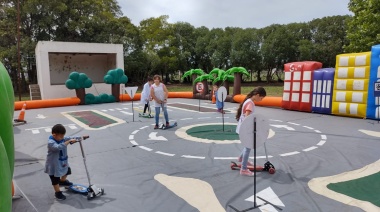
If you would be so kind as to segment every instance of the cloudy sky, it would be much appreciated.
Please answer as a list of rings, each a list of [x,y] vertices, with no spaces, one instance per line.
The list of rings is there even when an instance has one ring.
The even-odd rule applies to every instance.
[[[158,17],[162,15],[169,15],[168,23],[187,22],[196,27],[205,26],[210,29],[213,28],[224,28],[228,26],[246,28],[260,28],[268,26],[272,24],[285,24],[297,22],[307,22],[314,19],[328,16],[352,14],[348,9],[348,4],[349,0],[118,0],[120,6],[124,15],[131,19],[132,23],[136,25],[142,20],[153,17]]]

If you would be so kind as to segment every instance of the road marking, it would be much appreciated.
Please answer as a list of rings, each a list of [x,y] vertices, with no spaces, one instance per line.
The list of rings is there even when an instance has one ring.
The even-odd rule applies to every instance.
[[[287,156],[299,154],[301,152],[295,151],[294,152],[284,153],[285,154],[280,154],[280,156]]]
[[[134,135],[132,133],[130,136],[129,134],[129,139],[132,140],[134,139]]]
[[[153,132],[149,134],[149,139],[147,140],[156,140],[167,141],[167,139],[165,137],[161,136],[157,136],[157,132]]]
[[[370,136],[376,137],[380,137],[380,132],[376,131],[362,130],[361,128],[359,131]]]
[[[153,150],[149,148],[144,146],[138,146],[138,147],[147,151],[151,151]]]
[[[313,146],[308,148],[307,148],[303,150],[301,150],[307,152],[318,148],[318,147]]]
[[[132,115],[134,114],[129,112],[123,111],[119,111],[122,113],[128,115]]]
[[[279,206],[285,207],[284,203],[279,198],[272,189],[273,188],[269,187],[261,191],[256,194],[256,202],[257,205],[263,205],[258,208],[262,211],[269,212],[277,212],[277,210],[272,205],[268,204],[266,204],[263,200],[259,199],[261,198],[265,200],[269,202],[274,205]],[[246,201],[255,202],[254,199],[255,195],[252,195],[252,196],[244,200]],[[260,198],[258,198],[257,199],[258,195]]]
[[[40,114],[38,114],[36,118],[43,119],[47,118],[43,115],[41,114]]]
[[[326,142],[326,140],[322,140],[316,145],[321,146]]]
[[[136,130],[131,133],[132,135],[136,134],[139,130]]]
[[[295,131],[295,129],[291,127],[290,127],[287,125],[269,125],[274,127],[277,128],[284,128],[290,131]]]
[[[190,178],[186,178],[173,176],[169,176],[164,174],[158,174],[154,176],[154,179],[160,183],[179,197],[195,208],[199,211],[206,212],[225,212],[225,209],[223,208],[215,194],[214,190],[210,184],[204,181],[198,179]]]
[[[197,156],[185,155],[180,156],[186,158],[199,159],[205,159],[205,157],[201,156]]]
[[[136,146],[138,146],[138,143],[136,141],[132,140],[130,140],[130,144],[131,143]]]
[[[175,154],[167,153],[159,151],[156,151],[155,153],[164,155],[169,156],[175,156]]]

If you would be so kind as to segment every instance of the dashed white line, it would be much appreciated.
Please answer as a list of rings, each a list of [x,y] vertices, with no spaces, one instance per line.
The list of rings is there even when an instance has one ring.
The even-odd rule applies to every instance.
[[[210,119],[212,117],[199,117],[201,118],[197,118],[200,119]]]
[[[155,153],[168,156],[175,156],[175,154],[167,153],[159,151],[156,151]]]
[[[326,140],[327,138],[327,136],[325,135],[321,135],[321,139]]]
[[[34,134],[36,134],[40,133],[39,130],[32,130],[33,135]]]
[[[322,140],[316,145],[321,146],[326,142],[326,140]]]
[[[132,135],[136,134],[139,130],[136,130],[131,133]]]
[[[317,133],[321,133],[321,131],[317,130],[313,130]]]
[[[179,119],[182,120],[192,120],[194,118],[182,118],[184,119]]]
[[[134,145],[138,146],[138,143],[136,141],[132,140],[130,140],[130,144],[131,143]]]
[[[313,146],[308,148],[307,148],[302,151],[306,151],[305,152],[313,150],[319,148],[314,146]]]
[[[313,130],[314,128],[307,126],[303,126],[303,127],[308,129]]]
[[[129,140],[133,140],[134,139],[134,135],[130,135],[129,138]]]
[[[295,152],[291,152],[282,154],[279,155],[281,156],[287,156],[299,154],[301,152],[296,151]]]
[[[187,155],[183,155],[180,157],[195,159],[205,159],[205,157],[201,156],[195,156]]]
[[[138,146],[138,147],[147,151],[151,151],[153,150],[149,148],[144,146]]]
[[[300,124],[295,123],[291,122],[287,122],[288,124],[297,125],[295,126],[300,126]]]

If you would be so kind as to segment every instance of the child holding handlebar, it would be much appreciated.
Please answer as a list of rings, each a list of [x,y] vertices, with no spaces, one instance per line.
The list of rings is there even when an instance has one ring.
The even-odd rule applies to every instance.
[[[44,172],[48,174],[51,180],[55,193],[55,197],[59,200],[65,200],[66,196],[60,191],[60,186],[70,186],[74,184],[67,180],[67,176],[71,174],[71,170],[68,163],[67,146],[68,145],[82,140],[88,138],[88,136],[78,137],[65,137],[66,131],[65,127],[61,124],[55,124],[52,129],[52,134],[49,138],[47,148],[48,149],[45,167]]]

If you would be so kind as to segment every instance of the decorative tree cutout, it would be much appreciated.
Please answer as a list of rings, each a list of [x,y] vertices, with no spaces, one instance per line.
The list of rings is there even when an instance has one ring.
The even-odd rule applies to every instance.
[[[192,78],[192,82],[194,82],[197,77],[197,76],[205,74],[204,73],[204,71],[200,69],[192,69],[188,71],[184,73],[184,74],[181,79],[183,80],[185,78],[189,76],[193,77]],[[197,91],[194,83],[193,85],[193,93],[194,95],[198,92]]]
[[[115,98],[116,102],[119,102],[120,90],[120,84],[124,84],[127,83],[128,79],[129,78],[125,75],[123,70],[121,69],[112,69],[111,71],[110,69],[104,77],[104,82],[107,84],[111,84],[111,92],[112,94]]]
[[[80,103],[81,105],[85,104],[85,97],[86,93],[85,92],[85,88],[90,88],[92,85],[92,81],[91,79],[87,77],[87,75],[83,73],[73,72],[71,74],[70,72],[69,78],[65,83],[66,87],[71,90],[74,89],[75,89],[76,93],[76,96],[80,99]]]
[[[229,75],[234,75],[233,80],[234,80],[234,84],[232,97],[236,95],[241,94],[241,84],[242,74],[247,75],[245,76],[250,76],[247,70],[243,67],[233,67],[229,69],[225,72]],[[233,98],[232,99],[233,101]]]

